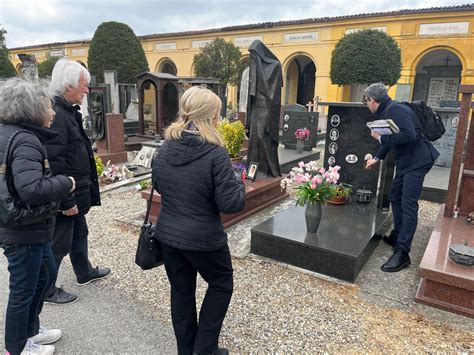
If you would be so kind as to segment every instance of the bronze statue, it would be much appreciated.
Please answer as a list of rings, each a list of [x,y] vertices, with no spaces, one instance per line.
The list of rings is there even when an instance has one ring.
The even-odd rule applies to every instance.
[[[281,102],[281,90],[283,82],[281,64],[274,54],[260,41],[256,39],[249,48],[250,56],[250,61],[248,103],[247,111],[248,115],[246,125],[249,130],[249,150],[247,158],[248,163],[255,162],[259,164],[259,171],[258,175],[264,175],[274,177],[281,176],[278,154],[279,136],[279,126]]]

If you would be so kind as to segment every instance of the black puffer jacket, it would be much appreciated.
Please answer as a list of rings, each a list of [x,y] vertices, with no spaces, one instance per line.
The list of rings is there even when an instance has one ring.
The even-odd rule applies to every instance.
[[[0,125],[0,159],[3,159],[6,142],[12,133],[18,130],[27,130],[32,133],[24,132],[18,133],[11,143],[7,164],[12,168],[7,170],[7,179],[12,182],[10,185],[12,189],[11,193],[19,197],[25,202],[32,205],[45,203],[60,199],[67,194],[72,187],[72,181],[66,176],[53,176],[50,170],[45,172],[44,161],[47,157],[43,146],[44,142],[56,136],[56,134],[43,128],[27,125],[16,126],[12,125]],[[54,224],[54,216],[41,223],[12,228],[0,228],[0,243],[10,245],[15,244],[24,245],[45,243],[52,239]]]
[[[220,218],[220,213],[236,213],[243,209],[245,202],[245,188],[241,180],[237,179],[232,169],[229,156],[225,148],[201,142],[199,135],[184,133],[182,139],[165,141],[153,164],[153,180],[155,189],[162,195],[162,205],[160,215],[156,225],[157,237],[164,244],[180,249],[202,251],[210,251],[219,249],[227,245],[227,236]]]
[[[76,181],[76,190],[63,199],[60,210],[67,210],[77,205],[79,211],[79,215],[87,213],[91,206],[96,206],[100,205],[100,198],[97,172],[94,158],[92,148],[82,126],[82,115],[78,110],[79,106],[73,106],[63,98],[56,96],[54,99],[54,109],[57,115],[50,129],[60,134],[48,142],[46,146],[52,170],[56,174],[62,174],[74,177]],[[70,218],[60,213],[57,218]]]

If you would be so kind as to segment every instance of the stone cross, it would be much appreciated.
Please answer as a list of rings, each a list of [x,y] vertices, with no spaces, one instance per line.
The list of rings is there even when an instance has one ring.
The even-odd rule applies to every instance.
[[[308,112],[314,112],[314,106],[312,102],[310,100],[306,105],[308,108]]]

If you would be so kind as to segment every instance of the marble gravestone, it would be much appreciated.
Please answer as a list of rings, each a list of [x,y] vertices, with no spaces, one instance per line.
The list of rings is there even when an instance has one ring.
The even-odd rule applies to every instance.
[[[434,147],[440,152],[440,157],[436,160],[435,165],[450,168],[452,164],[453,154],[456,135],[456,131],[459,121],[459,109],[444,107],[446,108],[434,108],[442,120],[444,124],[446,131],[444,135],[438,140],[433,143]]]

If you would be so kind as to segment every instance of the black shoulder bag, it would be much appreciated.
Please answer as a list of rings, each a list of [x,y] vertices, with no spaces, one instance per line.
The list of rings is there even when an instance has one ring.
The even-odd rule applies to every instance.
[[[23,132],[32,133],[26,130],[18,130],[11,134],[6,145],[2,164],[0,167],[0,226],[7,228],[18,227],[42,222],[56,214],[59,209],[60,204],[60,200],[38,205],[30,205],[23,201],[17,196],[13,195],[8,184],[7,173],[11,174],[10,167],[8,163],[9,152],[11,144],[14,138],[18,133]],[[48,160],[44,159],[43,163],[45,174],[50,170]],[[47,157],[44,148],[42,148],[44,157]]]
[[[149,200],[148,198],[147,210],[138,241],[135,259],[135,263],[143,270],[149,270],[164,264],[161,245],[158,240],[154,236],[155,232],[149,219],[149,215],[151,207],[154,191],[154,187],[152,187]]]

